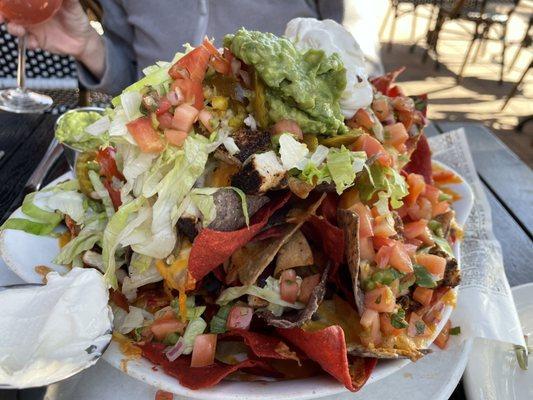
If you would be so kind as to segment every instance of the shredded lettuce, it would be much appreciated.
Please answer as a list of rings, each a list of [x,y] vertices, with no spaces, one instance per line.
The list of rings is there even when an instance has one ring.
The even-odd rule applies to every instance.
[[[118,211],[111,217],[104,231],[102,245],[104,266],[106,271],[104,277],[113,288],[117,287],[115,252],[120,245],[123,238],[127,236],[145,220],[139,221],[137,215],[142,206],[146,203],[146,199],[139,197],[133,201],[120,207]]]
[[[86,206],[85,200],[86,198],[83,194],[76,191],[59,191],[46,198],[45,203],[49,209],[60,211],[62,214],[67,215],[72,218],[78,225],[84,221]]]
[[[154,65],[147,69],[145,67],[145,71],[149,73],[143,78],[126,88],[123,92],[123,94],[132,92],[137,93],[141,91],[144,87],[149,86],[156,87],[162,85],[166,82],[169,82],[171,79],[168,73],[169,67],[170,69],[170,64],[165,64],[162,66]],[[117,106],[120,104],[124,105],[123,102],[124,100],[122,96],[115,97],[112,101],[112,105]]]
[[[242,190],[236,187],[229,187],[232,189],[239,195],[241,199],[242,209],[243,214],[245,219],[246,225],[249,226],[249,215],[247,202],[246,195]]]
[[[173,251],[177,238],[175,225],[179,216],[177,212],[180,204],[191,190],[197,179],[202,175],[208,156],[206,146],[207,140],[197,135],[188,137],[184,146],[184,151],[177,152],[172,168],[157,185],[157,199],[153,206],[153,211],[150,237],[142,243],[132,245],[133,251],[160,259],[167,257]]]
[[[133,252],[130,263],[130,268],[140,273],[142,273],[150,268],[154,260],[153,258],[140,254]]]
[[[213,317],[210,322],[210,333],[226,333],[226,327],[227,319],[232,308],[232,304],[227,304],[220,307],[218,311]]]
[[[53,261],[55,264],[68,265],[74,261],[76,257],[82,254],[86,251],[92,249],[97,242],[101,242],[102,238],[102,233],[91,230],[82,230],[79,234],[67,243]]]
[[[207,323],[200,317],[190,321],[182,337],[184,344],[184,349],[182,354],[191,354],[194,346],[194,342],[197,336],[203,333],[207,327]]]
[[[383,166],[378,163],[374,163],[370,166],[365,166],[365,172],[358,183],[359,194],[362,200],[369,201],[377,193],[383,191],[390,200],[391,205],[394,210],[404,205],[401,199],[408,194],[408,187],[404,178],[393,168]]]
[[[352,152],[343,146],[339,149],[332,149],[327,155],[327,166],[332,179],[335,184],[337,193],[340,194],[346,189],[354,184],[356,173],[362,170],[367,156],[361,152]]]
[[[129,312],[121,322],[121,323],[117,328],[118,332],[123,334],[127,334],[136,328],[143,326],[145,318],[144,310],[140,308],[132,306],[129,306]]]
[[[289,303],[281,299],[280,293],[279,282],[278,280],[272,277],[268,277],[266,281],[265,287],[259,287],[254,285],[244,286],[236,286],[225,289],[220,295],[216,302],[218,304],[223,306],[240,297],[246,295],[253,295],[265,300],[274,305],[296,309],[301,309],[305,307],[301,302]]]
[[[131,268],[131,263],[129,270],[129,276],[125,277],[122,283],[122,292],[130,302],[135,300],[137,296],[137,288],[138,288],[151,283],[159,282],[163,279],[161,275],[153,263],[151,263],[149,267],[144,271],[140,271],[134,267],[135,268]]]
[[[107,215],[110,219],[114,215],[115,211],[111,198],[107,190],[102,183],[98,174],[94,170],[89,170],[88,174],[92,185],[96,193],[102,201],[104,205]]]
[[[287,133],[283,133],[279,138],[279,152],[283,167],[287,170],[294,168],[302,169],[307,162],[307,158],[309,151],[306,144],[299,142],[295,139],[293,135]]]
[[[198,188],[192,190],[189,196],[191,200],[195,207],[199,210],[202,215],[202,222],[204,227],[208,226],[216,217],[216,208],[213,195],[219,188]]]

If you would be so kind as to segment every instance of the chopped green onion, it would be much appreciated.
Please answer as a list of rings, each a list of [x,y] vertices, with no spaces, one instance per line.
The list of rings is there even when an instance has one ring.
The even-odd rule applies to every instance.
[[[233,304],[226,304],[228,305],[221,306],[216,315],[211,319],[210,324],[210,333],[226,333],[226,322],[229,314]]]
[[[414,264],[413,269],[414,267],[414,271],[416,278],[416,284],[419,286],[427,288],[433,288],[437,286],[436,282],[432,275],[422,266],[417,264]]]
[[[449,335],[457,335],[461,334],[461,327],[459,326],[455,326],[457,327],[450,328],[449,331]]]

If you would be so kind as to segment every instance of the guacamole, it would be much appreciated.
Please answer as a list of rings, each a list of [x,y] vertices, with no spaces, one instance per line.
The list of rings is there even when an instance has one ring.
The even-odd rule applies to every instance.
[[[61,119],[55,131],[55,136],[58,141],[66,144],[80,151],[87,151],[96,149],[103,144],[104,138],[98,136],[94,136],[86,132],[85,133],[85,128],[92,124],[102,117],[102,115],[95,111],[79,111],[66,113]]]
[[[291,41],[283,37],[278,37],[272,34],[246,30],[242,28],[233,35],[226,35],[224,45],[230,49],[234,55],[245,63],[254,67],[255,73],[264,85],[264,97],[266,112],[271,123],[284,119],[291,119],[297,122],[304,132],[325,135],[334,135],[347,131],[339,104],[339,99],[346,85],[346,70],[338,55],[334,54],[328,57],[322,50],[311,49],[303,53],[297,50]],[[257,108],[257,101],[254,101],[254,108]]]

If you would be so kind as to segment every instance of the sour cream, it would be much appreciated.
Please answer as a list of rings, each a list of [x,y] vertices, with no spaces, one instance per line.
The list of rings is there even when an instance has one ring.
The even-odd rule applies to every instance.
[[[21,388],[46,385],[68,377],[95,363],[101,351],[110,342],[112,327],[112,314],[108,304],[108,291],[102,275],[97,270],[76,268],[63,276],[55,272],[47,274],[48,283],[44,286],[10,289],[0,292],[0,384]]]
[[[346,69],[347,86],[341,96],[340,105],[343,115],[347,118],[351,118],[359,108],[364,108],[371,104],[373,97],[373,91],[366,74],[364,56],[362,50],[353,36],[343,26],[332,20],[317,20],[313,18],[295,18],[288,23],[284,35],[291,40],[299,50],[304,51],[311,48],[323,50],[328,56],[336,52],[343,62]]]

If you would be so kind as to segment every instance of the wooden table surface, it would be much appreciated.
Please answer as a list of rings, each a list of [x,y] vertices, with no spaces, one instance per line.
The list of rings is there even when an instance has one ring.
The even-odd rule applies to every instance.
[[[533,172],[491,132],[481,124],[465,123],[440,123],[431,125],[425,130],[428,136],[438,135],[447,131],[461,127],[465,128],[475,165],[487,195],[492,210],[493,228],[495,235],[502,245],[505,268],[511,287],[533,281],[533,267],[531,263],[533,257]],[[53,135],[53,128],[56,117],[49,115],[20,115],[0,113],[0,149],[6,153],[0,160],[0,223],[21,203],[21,196],[25,183],[43,156]],[[49,175],[50,180],[67,170],[66,160],[60,159]],[[450,399],[464,399],[464,393],[460,384]]]

